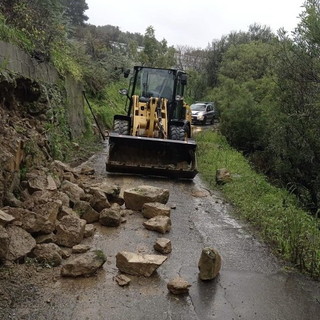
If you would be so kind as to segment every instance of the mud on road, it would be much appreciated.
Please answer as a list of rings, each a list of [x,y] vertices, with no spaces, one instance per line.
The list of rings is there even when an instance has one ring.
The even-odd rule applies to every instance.
[[[198,175],[192,182],[150,178],[138,176],[108,175],[105,171],[105,153],[101,152],[90,159],[87,163],[95,168],[97,175],[101,175],[120,186],[122,190],[145,184],[169,189],[170,195],[168,205],[176,208],[171,211],[172,230],[164,236],[171,240],[173,248],[166,261],[152,277],[148,278],[131,276],[131,286],[123,288],[118,286],[114,278],[118,273],[115,263],[115,255],[120,251],[130,251],[142,253],[154,253],[153,245],[159,234],[145,229],[141,224],[145,219],[139,214],[127,215],[127,222],[116,228],[109,228],[98,225],[95,237],[86,239],[82,242],[105,252],[108,261],[95,277],[74,279],[60,278],[60,268],[48,269],[33,265],[22,265],[0,272],[0,319],[44,319],[49,320],[66,319],[115,320],[168,319],[179,320],[234,319],[259,320],[270,319],[311,320],[320,318],[320,284],[289,270],[274,257],[268,247],[258,240],[252,232],[242,223],[232,216],[232,208],[224,200],[220,194],[207,188]],[[217,249],[222,257],[222,268],[220,274],[214,281],[204,282],[198,279],[198,262],[203,246],[211,246]],[[168,281],[178,275],[186,279],[192,285],[188,296],[175,296],[169,293],[166,286]]]

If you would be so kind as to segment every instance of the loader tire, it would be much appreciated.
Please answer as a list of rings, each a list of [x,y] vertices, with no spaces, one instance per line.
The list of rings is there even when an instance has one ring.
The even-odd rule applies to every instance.
[[[183,127],[179,126],[171,126],[170,129],[170,134],[171,140],[174,140],[185,141],[187,137],[187,134]]]
[[[128,121],[124,120],[123,120],[118,119],[114,120],[114,132],[123,135],[129,135],[129,125]]]

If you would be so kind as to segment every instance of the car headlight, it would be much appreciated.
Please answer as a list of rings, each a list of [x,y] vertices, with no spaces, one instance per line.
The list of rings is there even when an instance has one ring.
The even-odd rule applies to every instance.
[[[200,121],[204,119],[204,117],[203,113],[199,113],[197,116],[197,120],[201,120]]]

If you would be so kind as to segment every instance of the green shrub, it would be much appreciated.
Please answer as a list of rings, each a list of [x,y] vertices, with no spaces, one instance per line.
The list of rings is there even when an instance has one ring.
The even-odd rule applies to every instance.
[[[232,178],[232,182],[226,184],[221,187],[226,196],[236,207],[235,212],[248,221],[257,228],[263,239],[272,245],[277,254],[291,262],[302,271],[307,272],[316,278],[320,277],[320,239],[319,222],[315,219],[299,208],[299,205],[295,197],[286,190],[275,187],[270,184],[264,176],[253,171],[249,163],[241,154],[230,147],[223,136],[213,132],[204,132],[197,135],[198,151],[198,163],[200,172],[204,179],[210,183],[211,187],[216,188],[215,177],[216,170],[220,168],[225,168],[230,171]]]

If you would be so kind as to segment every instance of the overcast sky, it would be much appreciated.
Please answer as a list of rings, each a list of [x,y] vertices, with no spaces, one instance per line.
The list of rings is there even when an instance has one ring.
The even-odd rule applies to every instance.
[[[287,31],[293,31],[299,21],[298,17],[302,10],[303,0],[188,0],[160,0],[156,1],[148,0],[116,0],[112,1],[96,0],[86,0],[89,7],[85,14],[89,17],[88,23],[96,25],[111,25],[119,27],[121,31],[137,32],[144,34],[147,27],[151,25],[155,28],[155,35],[158,40],[166,39],[169,45],[186,45],[198,48],[204,48],[215,39],[219,39],[233,31],[247,31],[250,24],[256,23],[269,26],[275,33],[279,28],[283,28]]]

